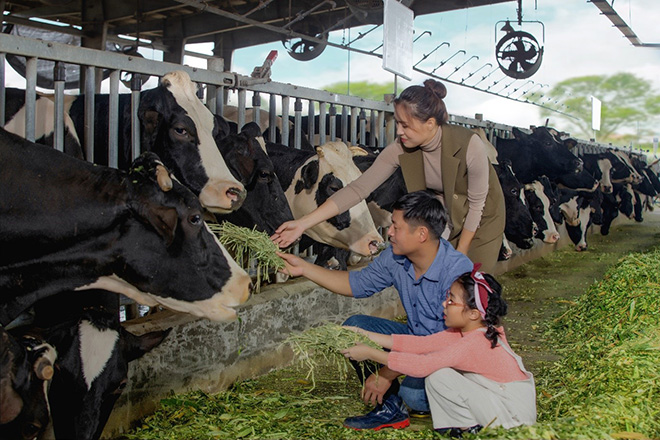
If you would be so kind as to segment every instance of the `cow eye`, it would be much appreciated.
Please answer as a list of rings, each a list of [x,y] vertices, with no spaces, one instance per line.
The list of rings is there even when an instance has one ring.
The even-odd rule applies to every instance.
[[[512,188],[511,191],[512,194],[516,196],[519,194],[518,189],[514,188]]]
[[[202,219],[201,215],[197,214],[194,214],[189,217],[189,221],[192,225],[197,226],[201,224],[202,220]]]
[[[26,438],[31,438],[35,436],[40,430],[41,429],[41,425],[37,422],[33,422],[26,425],[23,429],[23,433]]]
[[[187,134],[187,130],[183,127],[173,127],[173,129],[177,135],[181,136],[185,136]]]
[[[260,171],[259,174],[258,179],[261,181],[265,181],[269,182],[271,179],[271,173],[270,173],[266,171]]]

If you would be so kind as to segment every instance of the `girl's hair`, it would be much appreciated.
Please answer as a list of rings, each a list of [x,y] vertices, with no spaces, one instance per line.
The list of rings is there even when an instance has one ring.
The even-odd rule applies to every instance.
[[[491,347],[494,348],[497,343],[497,337],[501,334],[495,327],[500,325],[501,317],[505,316],[507,312],[507,304],[501,295],[502,288],[495,278],[489,274],[483,273],[484,278],[491,288],[492,292],[488,292],[488,304],[486,310],[484,322],[488,328],[485,335],[491,342]],[[469,271],[459,277],[457,280],[463,287],[466,293],[465,302],[467,307],[471,309],[477,309],[474,293],[474,282]]]
[[[422,86],[411,86],[402,91],[400,95],[394,101],[394,105],[403,104],[408,110],[411,116],[419,120],[424,122],[431,118],[435,118],[437,125],[448,122],[449,117],[443,100],[447,93],[447,89],[441,82],[431,79],[427,79]]]

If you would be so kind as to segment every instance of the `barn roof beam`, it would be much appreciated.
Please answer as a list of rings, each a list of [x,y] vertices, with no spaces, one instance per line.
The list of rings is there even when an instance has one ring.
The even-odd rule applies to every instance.
[[[623,20],[612,6],[605,0],[590,0],[590,2],[600,9],[601,13],[606,16],[621,33],[630,41],[633,46],[640,47],[653,47],[660,48],[660,43],[645,43],[641,41],[631,27]]]

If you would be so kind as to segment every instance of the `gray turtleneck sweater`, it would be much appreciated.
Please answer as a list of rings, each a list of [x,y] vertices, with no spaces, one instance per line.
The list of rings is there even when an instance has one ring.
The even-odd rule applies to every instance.
[[[340,213],[346,211],[361,201],[366,199],[368,195],[386,180],[399,166],[399,155],[403,154],[403,149],[398,139],[386,147],[378,156],[371,167],[367,170],[357,179],[330,197],[338,207]],[[468,195],[469,209],[463,227],[469,231],[476,231],[480,223],[488,191],[489,163],[485,145],[476,133],[470,140],[466,156],[468,175]],[[440,126],[435,136],[427,145],[422,145],[425,177],[427,188],[439,194],[444,205],[444,194],[442,182],[441,153],[442,130]]]

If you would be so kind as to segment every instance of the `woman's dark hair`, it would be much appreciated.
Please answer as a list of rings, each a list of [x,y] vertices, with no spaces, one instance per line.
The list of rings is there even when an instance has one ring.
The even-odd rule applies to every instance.
[[[435,119],[438,125],[448,122],[449,117],[443,100],[447,93],[447,89],[441,82],[431,79],[427,79],[422,86],[411,86],[402,91],[400,95],[394,101],[394,105],[403,104],[408,110],[411,116],[419,120],[424,122],[431,118]]]
[[[494,348],[497,343],[497,337],[501,334],[495,327],[500,325],[501,319],[500,318],[506,315],[508,306],[501,294],[502,288],[495,278],[489,274],[483,273],[484,278],[491,288],[492,292],[488,293],[488,305],[486,309],[485,319],[483,320],[488,328],[485,335],[491,342],[491,347]],[[457,281],[462,285],[466,292],[465,302],[467,307],[471,309],[477,309],[474,293],[474,282],[469,271],[459,277]]]
[[[423,190],[406,194],[397,200],[392,206],[393,210],[399,210],[403,211],[403,217],[409,225],[415,227],[421,225],[426,226],[438,241],[444,231],[447,221],[447,214],[445,208],[433,192],[427,190]]]

